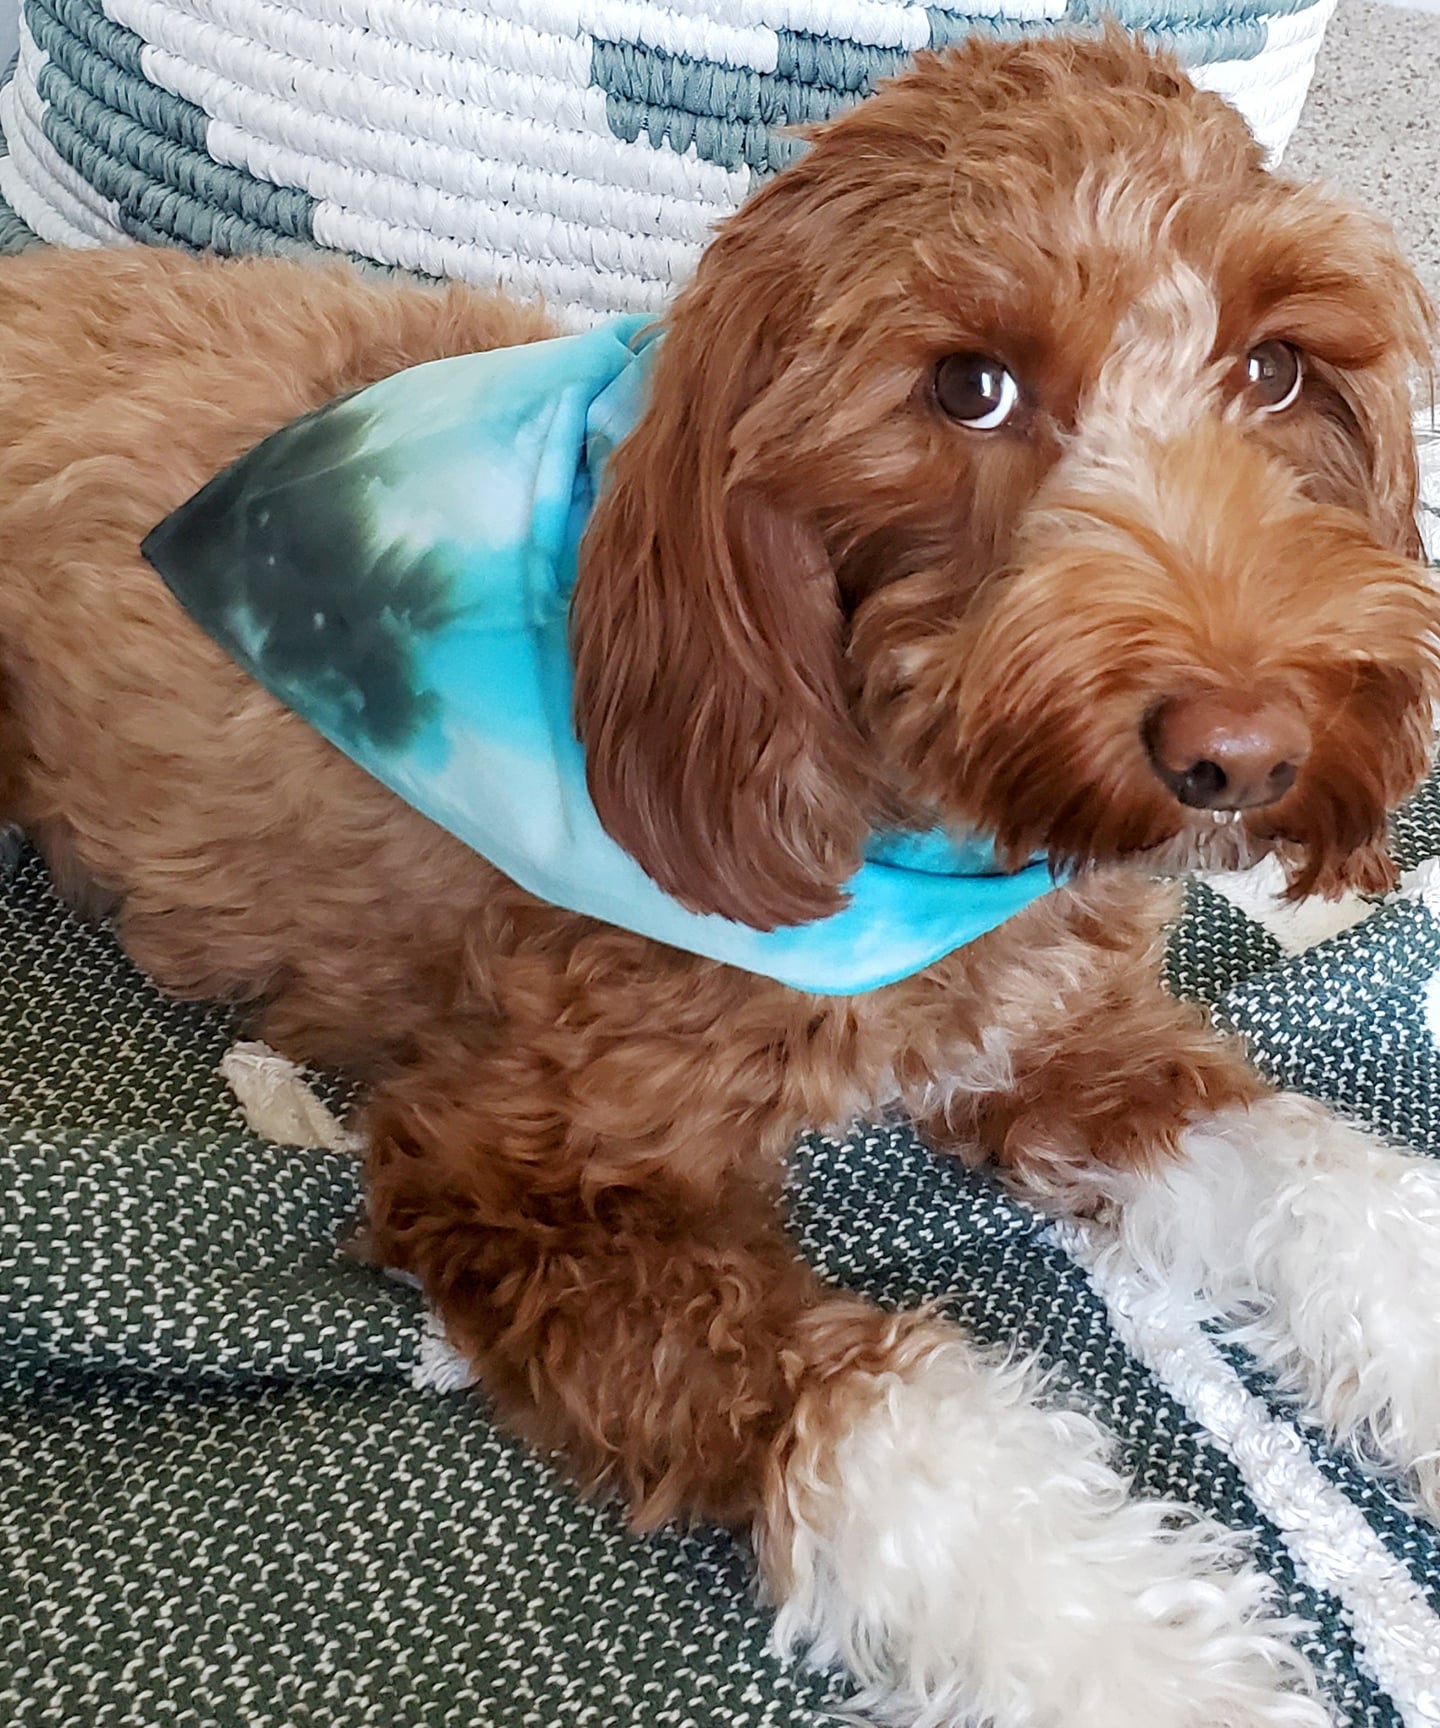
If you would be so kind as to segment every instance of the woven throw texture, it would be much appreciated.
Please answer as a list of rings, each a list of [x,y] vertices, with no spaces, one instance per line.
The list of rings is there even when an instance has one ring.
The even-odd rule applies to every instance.
[[[8,1728],[435,1728],[453,1723],[491,1728],[816,1728],[832,1719],[840,1683],[775,1663],[743,1548],[715,1530],[632,1539],[611,1510],[577,1504],[552,1467],[493,1428],[478,1394],[452,1391],[416,1294],[347,1260],[340,1247],[357,1207],[356,1165],[347,1154],[271,1147],[249,1133],[217,1070],[235,1035],[224,1015],[168,1002],[130,969],[107,935],[73,920],[30,855],[0,889],[0,1714]],[[1037,1350],[1113,1429],[1142,1490],[1185,1498],[1249,1533],[1287,1601],[1316,1626],[1309,1643],[1339,1724],[1433,1728],[1440,1720],[1440,1544],[1382,1488],[1293,1426],[1251,1367],[1196,1333],[1162,1376],[1043,1218],[891,1128],[806,1141],[795,1156],[791,1213],[804,1250],[826,1273],[891,1305],[937,1297],[981,1338]],[[1440,792],[1429,790],[1397,824],[1409,892],[1386,904],[1357,901],[1326,917],[1350,927],[1301,947],[1284,916],[1244,910],[1243,883],[1197,884],[1170,948],[1171,981],[1247,1034],[1265,1068],[1432,1153],[1440,1149],[1440,864]],[[1209,1406],[1242,1411],[1216,1435],[1196,1415]]]
[[[1098,0],[952,0],[928,7],[901,0],[690,0],[670,7],[633,0],[83,0],[23,0],[19,65],[0,102],[8,155],[0,166],[0,193],[25,225],[50,242],[89,246],[128,238],[239,252],[332,249],[391,267],[538,294],[574,325],[659,306],[691,269],[712,226],[797,147],[782,129],[834,113],[919,50],[978,32],[1000,35],[1094,23]],[[1177,51],[1199,81],[1235,101],[1264,145],[1278,153],[1295,125],[1334,0],[1109,0],[1104,9]]]

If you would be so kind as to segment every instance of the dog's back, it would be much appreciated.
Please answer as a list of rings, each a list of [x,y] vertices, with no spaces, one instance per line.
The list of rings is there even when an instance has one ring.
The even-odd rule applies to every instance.
[[[264,994],[280,981],[328,1002],[318,1020],[337,1026],[335,1054],[357,1059],[379,1031],[403,1041],[408,982],[432,955],[457,952],[455,919],[482,895],[490,873],[476,857],[403,807],[256,686],[183,613],[138,550],[145,533],[221,468],[279,426],[339,395],[420,361],[549,335],[543,315],[474,292],[368,283],[350,270],[273,260],[219,261],[140,249],[106,254],[37,253],[0,266],[0,670],[4,679],[2,812],[34,832],[74,899],[117,913],[128,950],[171,990],[206,997]],[[363,923],[367,971],[341,963]],[[369,1026],[358,1048],[339,1026]],[[306,992],[296,972],[320,968]],[[357,883],[375,905],[357,905]]]

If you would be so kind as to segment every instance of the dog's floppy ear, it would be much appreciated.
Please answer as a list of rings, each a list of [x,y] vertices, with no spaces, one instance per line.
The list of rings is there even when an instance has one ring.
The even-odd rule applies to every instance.
[[[577,728],[585,745],[590,791],[605,829],[658,883],[692,910],[719,913],[760,928],[809,921],[842,905],[841,885],[857,864],[865,834],[863,756],[843,691],[843,624],[834,578],[820,537],[778,483],[748,459],[776,430],[765,426],[765,392],[774,368],[776,285],[757,278],[782,264],[767,247],[768,267],[738,235],[725,235],[711,250],[698,280],[676,305],[655,360],[648,411],[616,452],[585,537],[572,612]]]
[[[1380,544],[1408,558],[1421,559],[1424,553],[1418,526],[1418,470],[1410,388],[1413,379],[1431,363],[1417,312],[1414,329],[1408,328],[1380,367],[1344,378],[1340,388],[1358,427],[1363,486],[1372,533]]]
[[[1368,377],[1352,384],[1353,397],[1369,448],[1374,496],[1372,515],[1378,537],[1392,549],[1416,560],[1424,556],[1418,525],[1418,471],[1413,420],[1412,386],[1420,376],[1427,376],[1434,390],[1435,311],[1413,270],[1399,252],[1390,230],[1371,219],[1371,244],[1377,255],[1365,272],[1380,305],[1376,327],[1386,343],[1386,361]]]
[[[1345,429],[1345,444],[1338,448],[1332,437],[1313,451],[1315,474],[1330,480],[1333,497],[1367,516],[1376,542],[1406,557],[1419,558],[1423,553],[1417,524],[1418,480],[1414,438],[1412,384],[1433,370],[1432,345],[1436,331],[1435,315],[1413,270],[1400,254],[1388,225],[1366,212],[1328,203],[1299,232],[1309,252],[1302,288],[1293,295],[1303,344],[1319,353],[1319,375],[1339,400],[1338,423]],[[1317,189],[1289,190],[1292,205],[1324,196]]]

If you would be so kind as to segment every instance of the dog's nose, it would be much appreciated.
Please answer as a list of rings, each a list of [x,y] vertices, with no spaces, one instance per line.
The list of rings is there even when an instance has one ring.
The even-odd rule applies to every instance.
[[[1234,692],[1206,692],[1165,702],[1149,716],[1143,735],[1155,772],[1181,804],[1202,810],[1233,811],[1258,808],[1276,802],[1292,787],[1311,746],[1310,731],[1300,710],[1282,698],[1253,697]]]

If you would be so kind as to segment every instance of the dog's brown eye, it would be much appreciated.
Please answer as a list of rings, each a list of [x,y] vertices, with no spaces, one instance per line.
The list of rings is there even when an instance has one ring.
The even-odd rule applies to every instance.
[[[933,377],[934,397],[941,410],[953,420],[972,429],[987,430],[1000,426],[1011,416],[1019,400],[1019,390],[1014,378],[1000,362],[983,354],[965,353],[947,356],[937,364]]]
[[[1299,352],[1288,343],[1276,340],[1262,343],[1250,351],[1245,360],[1245,387],[1248,398],[1264,413],[1278,413],[1290,407],[1298,397],[1303,380],[1303,367]]]

